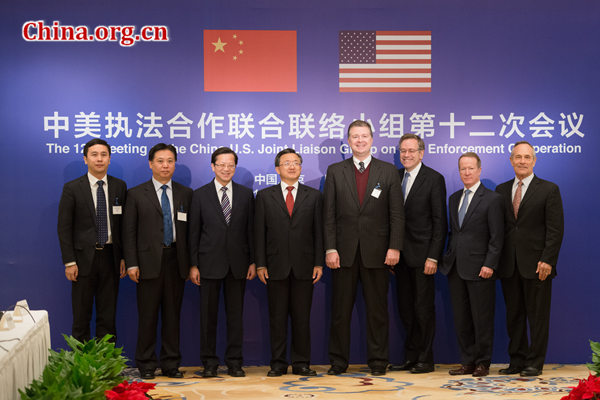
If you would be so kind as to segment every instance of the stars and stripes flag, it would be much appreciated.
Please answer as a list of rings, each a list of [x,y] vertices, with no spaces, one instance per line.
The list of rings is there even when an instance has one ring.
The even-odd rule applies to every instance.
[[[339,86],[340,92],[431,92],[431,31],[339,31]]]

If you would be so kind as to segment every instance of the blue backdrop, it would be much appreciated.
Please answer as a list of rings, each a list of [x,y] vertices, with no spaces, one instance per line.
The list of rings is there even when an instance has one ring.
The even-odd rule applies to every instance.
[[[277,182],[273,164],[274,153],[261,153],[262,146],[294,146],[304,154],[303,182],[319,188],[327,166],[348,156],[343,137],[347,125],[355,118],[369,119],[375,129],[375,156],[400,166],[395,147],[402,132],[422,133],[427,146],[424,162],[445,175],[448,195],[461,187],[457,171],[457,156],[473,145],[483,160],[483,183],[490,188],[515,176],[509,163],[510,144],[525,138],[538,147],[537,175],[560,185],[565,209],[565,235],[554,285],[548,362],[579,363],[589,360],[588,338],[600,339],[600,323],[595,309],[599,279],[592,261],[597,247],[599,159],[593,148],[598,148],[599,115],[600,3],[591,1],[535,0],[478,1],[316,0],[206,1],[80,1],[4,0],[0,5],[0,100],[1,142],[3,155],[1,210],[0,308],[6,308],[25,297],[33,308],[49,310],[54,348],[65,345],[59,334],[71,332],[70,284],[64,277],[56,232],[57,208],[63,184],[86,172],[81,153],[82,144],[97,135],[115,146],[109,172],[134,186],[150,178],[146,150],[159,141],[173,143],[181,150],[174,179],[195,189],[211,180],[210,146],[230,145],[239,148],[240,161],[235,180],[256,190]],[[203,30],[222,30],[295,30],[297,53],[297,92],[205,92]],[[431,31],[431,92],[341,93],[338,85],[340,31]],[[112,41],[59,42],[29,41],[38,25],[26,26],[28,21],[93,27],[113,25],[166,26],[169,41],[140,42],[128,47]],[[247,285],[245,317],[245,364],[268,364],[269,356],[266,290],[257,279]],[[459,362],[445,277],[437,276],[435,362]],[[182,365],[199,365],[199,297],[197,288],[187,282],[182,313]],[[312,315],[313,363],[328,363],[327,350],[330,280],[328,272],[315,289]],[[118,306],[118,342],[131,358],[135,349],[137,322],[135,285],[127,279],[121,281]],[[364,308],[360,299],[353,320],[352,363],[365,363]],[[503,298],[498,289],[493,362],[507,362]],[[403,337],[391,288],[391,361],[401,361]]]

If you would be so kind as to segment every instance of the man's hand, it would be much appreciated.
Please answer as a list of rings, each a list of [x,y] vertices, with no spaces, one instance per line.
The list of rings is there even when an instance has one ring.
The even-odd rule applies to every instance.
[[[258,268],[257,270],[257,274],[259,279],[262,283],[266,285],[269,278],[268,271],[266,267],[264,268]]]
[[[194,284],[198,286],[200,286],[201,281],[200,280],[200,273],[198,268],[196,267],[198,266],[192,266],[189,271],[189,274],[188,279]]]
[[[77,281],[78,273],[78,267],[76,264],[65,268],[65,275],[68,280],[75,282]]]
[[[120,279],[124,278],[127,274],[126,268],[125,261],[124,259],[121,259],[120,264]]]
[[[388,249],[387,252],[385,259],[384,264],[390,266],[388,267],[392,267],[399,263],[400,255],[400,251],[395,249]]]
[[[255,278],[256,276],[256,266],[254,263],[249,266],[246,279],[249,280],[251,280]]]
[[[139,268],[131,268],[127,270],[127,273],[130,279],[136,283],[139,283]]]
[[[314,266],[313,271],[312,277],[313,279],[313,285],[317,283],[321,278],[323,273],[323,268],[320,266]]]
[[[536,273],[537,273],[540,280],[543,281],[551,274],[552,270],[552,266],[544,262],[540,261],[537,266]]]
[[[429,275],[434,275],[437,271],[437,263],[431,260],[427,259],[425,262],[424,269],[424,274]]]
[[[331,252],[326,254],[326,264],[329,268],[334,269],[340,268],[340,262],[339,255],[337,251],[333,252]]]
[[[482,266],[479,275],[479,277],[486,279],[490,278],[493,274],[494,270],[485,266]]]

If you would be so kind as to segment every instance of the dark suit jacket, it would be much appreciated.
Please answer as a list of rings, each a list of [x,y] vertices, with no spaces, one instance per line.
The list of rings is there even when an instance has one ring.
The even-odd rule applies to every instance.
[[[324,266],[322,211],[322,204],[321,193],[317,190],[299,183],[291,219],[283,197],[280,183],[259,191],[256,198],[255,227],[255,255],[257,267],[268,267],[269,279],[276,280],[287,278],[292,270],[296,279],[312,279],[313,266]]]
[[[163,250],[163,218],[162,209],[154,186],[151,180],[129,190],[125,209],[123,238],[125,259],[127,267],[139,266],[140,279],[154,279],[159,277]],[[188,223],[178,217],[178,212],[188,213],[190,206],[192,194],[192,189],[172,181],[173,195],[173,208],[175,216],[176,250],[180,277],[184,279],[188,278],[190,265],[187,244],[187,237]]]
[[[81,276],[85,276],[90,273],[96,245],[96,214],[88,174],[69,182],[64,185],[59,205],[58,218],[58,233],[63,263],[76,262]],[[107,179],[108,183],[108,214],[110,222],[114,256],[115,272],[119,274],[119,266],[122,255],[121,228],[121,215],[113,215],[113,205],[125,205],[127,190],[125,182],[109,175]]]
[[[336,249],[339,255],[341,267],[350,267],[354,261],[359,241],[363,265],[368,268],[383,268],[387,250],[392,249],[402,250],[404,230],[404,215],[401,182],[396,168],[391,164],[372,158],[365,195],[362,205],[359,205],[353,160],[350,158],[344,161],[330,165],[327,171],[324,192],[324,233],[325,249]],[[371,196],[375,187],[379,187],[381,192],[378,198]]]
[[[479,275],[482,265],[497,271],[503,242],[503,205],[501,196],[480,184],[478,190],[473,194],[461,227],[458,222],[458,209],[463,190],[459,190],[450,196],[449,201],[450,229],[448,248],[443,261],[441,272],[447,275],[455,263],[460,278],[467,280],[482,280]]]
[[[430,168],[422,164],[418,174],[414,179],[413,184],[404,204],[405,220],[405,227],[404,244],[401,259],[404,264],[413,268],[423,268],[427,258],[436,259],[440,264],[448,229],[447,225],[446,194],[445,181],[442,175]],[[403,182],[405,169],[400,169],[400,177]]]
[[[251,189],[236,183],[232,181],[232,208],[230,222],[227,226],[213,180],[207,184],[194,191],[190,213],[190,264],[199,268],[201,278],[214,279],[221,279],[225,278],[230,268],[234,277],[238,279],[245,279],[249,267],[254,261],[253,223],[254,215],[254,198]]]
[[[505,237],[501,260],[502,267],[500,277],[511,277],[516,264],[521,275],[528,279],[537,279],[536,269],[539,261],[545,262],[553,266],[550,278],[556,277],[556,265],[563,236],[564,226],[563,208],[559,187],[553,183],[534,176],[519,206],[518,219],[515,219],[512,203],[512,187],[514,179],[501,184],[495,190],[503,196],[505,214]]]

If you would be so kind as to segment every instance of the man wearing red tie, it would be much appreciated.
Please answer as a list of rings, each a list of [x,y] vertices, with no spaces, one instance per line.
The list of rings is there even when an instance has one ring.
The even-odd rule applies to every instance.
[[[259,191],[256,200],[255,223],[255,253],[258,277],[267,286],[269,307],[271,351],[271,370],[267,373],[269,377],[280,376],[287,373],[288,366],[287,349],[287,336],[288,316],[290,317],[292,330],[291,353],[292,373],[304,376],[315,376],[316,372],[310,368],[310,313],[312,301],[313,285],[321,279],[324,262],[322,212],[322,203],[320,191],[299,183],[302,166],[302,157],[289,147],[279,152],[275,159],[275,168],[281,179],[281,183]]]
[[[501,268],[500,275],[506,305],[510,363],[509,367],[499,370],[500,374],[519,374],[523,376],[536,376],[542,373],[548,341],[552,281],[556,274],[556,265],[562,240],[564,226],[562,200],[558,186],[551,182],[539,178],[532,173],[536,160],[534,149],[528,142],[523,141],[516,143],[511,153],[510,160],[515,172],[515,178],[499,185],[495,190],[503,196],[505,216],[505,239],[500,261]],[[528,343],[527,327],[529,323],[531,341]]]

